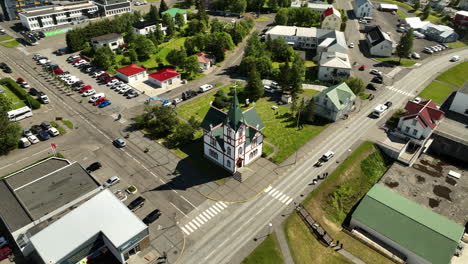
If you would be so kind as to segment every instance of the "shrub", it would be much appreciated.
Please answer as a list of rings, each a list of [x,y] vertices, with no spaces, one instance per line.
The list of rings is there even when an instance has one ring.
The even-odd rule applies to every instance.
[[[41,106],[40,102],[36,99],[34,98],[30,95],[13,80],[10,78],[4,78],[0,80],[0,84],[5,86],[9,89],[17,96],[27,105],[31,105],[32,109],[39,109]]]

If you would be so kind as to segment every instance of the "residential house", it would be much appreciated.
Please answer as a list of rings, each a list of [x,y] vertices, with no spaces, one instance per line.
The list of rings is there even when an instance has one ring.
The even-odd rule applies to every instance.
[[[331,86],[321,91],[321,92],[314,96],[314,104],[317,115],[325,119],[332,121],[336,121],[344,117],[348,113],[352,110],[356,97],[355,95],[345,82],[337,85]]]
[[[442,10],[450,4],[450,0],[429,0],[429,4],[433,10]]]
[[[117,33],[112,33],[108,34],[92,38],[91,43],[94,49],[96,50],[102,47],[108,47],[114,52],[121,46],[125,43],[124,42],[122,35]]]
[[[420,21],[422,20],[418,17],[409,17],[402,20],[402,23],[407,30],[412,29],[421,33],[425,32],[424,31],[425,26],[431,22],[425,21]]]
[[[157,30],[158,24],[160,28],[164,35],[166,35],[166,33],[167,27],[165,27],[160,23],[156,21],[142,21],[135,23],[133,26],[134,32],[139,35],[143,35],[148,37],[150,33],[154,32]]]
[[[350,222],[350,229],[364,236],[388,250],[393,254],[399,257],[409,264],[436,263],[451,263],[451,260],[455,253],[464,233],[464,227],[461,225],[405,197],[381,184],[375,184],[364,197],[360,202],[352,214]]]
[[[443,25],[437,25],[430,23],[424,27],[424,35],[425,33],[427,39],[433,40],[442,43],[454,42],[458,40],[459,39],[459,35],[450,27]]]
[[[454,24],[462,29],[468,29],[468,11],[458,11],[453,18],[453,22]]]
[[[430,100],[426,101],[417,102],[413,101],[408,101],[405,107],[405,112],[401,116],[398,123],[398,130],[402,133],[413,138],[418,139],[425,139],[429,137],[437,126],[445,117],[444,113],[439,109],[435,103]]]
[[[322,81],[330,81],[349,78],[351,71],[351,66],[349,58],[347,54],[338,52],[322,52],[320,57],[318,75],[318,79]]]
[[[165,68],[157,72],[150,74],[148,80],[151,83],[161,88],[170,88],[171,86],[175,86],[181,83],[181,75],[174,69],[169,68]]]
[[[468,0],[461,0],[458,7],[463,10],[468,10]]]
[[[128,83],[131,83],[140,80],[140,81],[145,80],[148,78],[147,72],[146,69],[135,64],[131,64],[129,65],[115,70],[117,71],[116,77]]]
[[[317,54],[319,57],[321,53],[326,51],[331,52],[336,52],[347,53],[348,49],[344,33],[340,31],[323,29],[317,29]]]
[[[290,26],[283,26],[279,25],[273,27],[264,34],[271,36],[271,39],[282,38],[284,39],[286,43],[297,48],[312,49],[316,48],[317,43],[316,42],[317,33],[317,29],[312,27],[313,28]]]
[[[212,105],[201,124],[204,134],[203,140],[204,142],[204,156],[209,160],[233,174],[240,168],[249,164],[261,156],[263,143],[263,135],[261,131],[265,127],[254,107],[242,111],[235,91],[229,110],[225,112],[213,106]]]
[[[325,2],[316,2],[312,3],[307,3],[306,7],[308,7],[308,8],[318,12],[323,13],[326,9],[333,8],[333,5],[331,5]]]
[[[354,0],[354,8],[353,8],[355,16],[359,18],[366,17],[372,17],[374,11],[374,7],[370,0]]]
[[[328,8],[322,13],[322,17],[321,28],[323,29],[336,30],[340,30],[342,21],[341,16],[341,14],[337,9],[333,8]]]
[[[129,12],[131,11],[131,5],[130,0],[93,0],[94,3],[99,7],[99,11],[102,16],[110,16],[117,15]]]
[[[185,23],[186,21],[187,23],[187,12],[184,10],[177,8],[171,8],[161,13],[161,16],[165,16],[163,15],[168,14],[173,18],[174,21],[176,16],[179,13],[183,15]]]
[[[214,56],[208,54],[203,52],[197,52],[196,55],[197,56],[200,67],[203,71],[207,70],[213,66],[215,61],[215,60]]]
[[[395,44],[388,34],[382,31],[378,25],[368,31],[366,37],[366,41],[369,48],[370,53],[372,56],[385,57],[390,57],[393,52]]]

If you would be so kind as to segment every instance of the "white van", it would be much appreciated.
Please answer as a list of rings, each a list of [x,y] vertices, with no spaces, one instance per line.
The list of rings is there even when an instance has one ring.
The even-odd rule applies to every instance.
[[[331,159],[335,154],[335,153],[331,151],[327,151],[326,154],[325,152],[321,158],[322,161],[327,161]]]
[[[89,99],[89,102],[93,103],[100,98],[104,97],[106,95],[103,93],[99,93],[94,95]]]
[[[200,86],[199,90],[201,91],[199,92],[203,92],[202,93],[212,89],[213,87],[213,85],[207,84]]]
[[[372,115],[376,117],[380,117],[388,108],[387,106],[383,104],[378,104],[380,105],[377,105],[374,109],[372,113]]]
[[[31,144],[31,142],[25,137],[21,138],[20,137],[20,141],[21,147],[25,148],[30,146]]]

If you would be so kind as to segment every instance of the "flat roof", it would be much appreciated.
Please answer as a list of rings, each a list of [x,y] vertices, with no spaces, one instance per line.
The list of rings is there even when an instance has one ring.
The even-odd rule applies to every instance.
[[[71,163],[67,160],[53,157],[30,166],[6,177],[1,181],[0,188],[0,214],[13,232],[32,222],[37,220],[50,213],[99,188],[100,184],[93,179],[79,163]]]
[[[316,37],[317,33],[317,28],[311,27],[306,27],[286,26],[278,25],[271,28],[271,29],[266,32],[266,34],[278,35],[283,36],[292,36],[311,37]]]
[[[57,263],[74,250],[97,234],[102,232],[116,248],[123,245],[129,240],[142,232],[148,228],[144,223],[121,202],[108,188],[101,192],[40,232],[30,238],[32,244],[45,263]]]
[[[468,117],[462,116],[461,114],[449,112],[444,120],[440,122],[436,129],[435,133],[442,135],[452,140],[463,144],[468,145],[468,133],[467,129],[468,121]],[[452,116],[457,117],[457,120],[451,119]]]
[[[25,9],[23,12],[19,13],[20,16],[31,17],[41,16],[46,15],[66,12],[84,9],[93,8],[93,7],[98,8],[95,4],[87,2],[88,1],[85,1],[81,2],[74,2],[67,4],[57,4],[31,8]]]
[[[386,4],[382,3],[381,5],[380,3],[380,8],[383,9],[398,10],[398,6],[394,4]]]

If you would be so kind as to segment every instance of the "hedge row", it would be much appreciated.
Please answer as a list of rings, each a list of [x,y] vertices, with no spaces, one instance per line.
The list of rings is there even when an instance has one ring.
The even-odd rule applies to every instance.
[[[19,86],[15,81],[10,78],[2,78],[4,79],[0,79],[0,84],[5,86],[9,89],[22,100],[23,100],[25,104],[29,106],[29,104],[31,105],[32,109],[38,109],[41,107],[41,103],[35,98],[30,95],[27,91]]]

